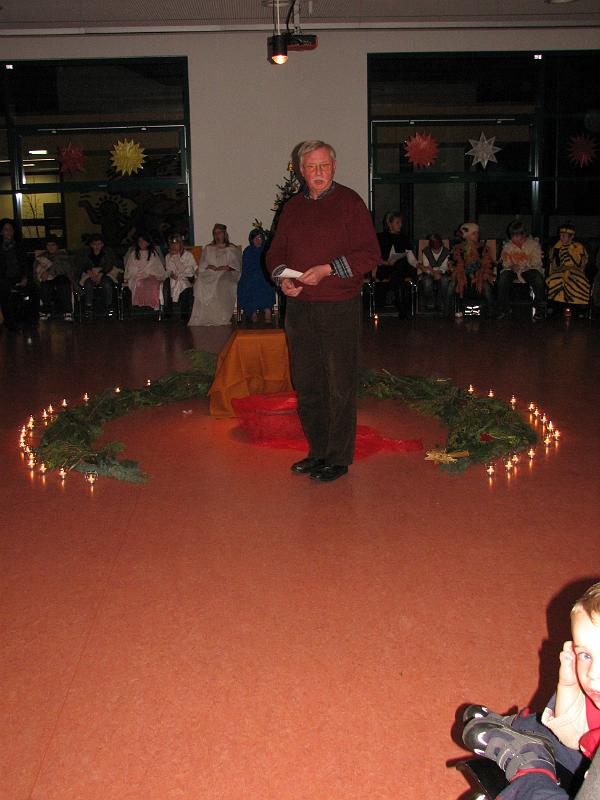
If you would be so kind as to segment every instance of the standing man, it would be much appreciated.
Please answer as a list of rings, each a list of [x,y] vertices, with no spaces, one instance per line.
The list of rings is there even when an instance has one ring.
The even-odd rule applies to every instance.
[[[285,204],[271,245],[267,254],[267,267],[287,298],[285,326],[290,355],[292,379],[298,398],[298,412],[309,447],[308,456],[292,465],[292,472],[309,475],[314,481],[331,482],[346,474],[353,460],[356,428],[359,347],[361,327],[361,292],[365,274],[376,268],[380,257],[379,245],[369,212],[361,198],[351,189],[334,182],[336,156],[333,147],[321,141],[311,140],[303,143],[298,151],[298,160],[305,185],[302,191]],[[296,277],[286,276],[286,269],[296,271]]]

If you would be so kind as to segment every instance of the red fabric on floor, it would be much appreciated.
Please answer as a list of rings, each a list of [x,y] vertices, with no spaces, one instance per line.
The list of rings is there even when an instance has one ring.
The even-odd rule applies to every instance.
[[[253,443],[259,446],[284,449],[307,450],[307,445],[297,412],[297,398],[294,392],[263,395],[251,395],[244,398],[232,399],[232,405],[243,429]],[[400,440],[384,437],[368,426],[358,425],[357,430],[355,450],[355,459],[362,459],[382,451],[403,452],[413,452],[422,450],[423,446],[421,439]]]

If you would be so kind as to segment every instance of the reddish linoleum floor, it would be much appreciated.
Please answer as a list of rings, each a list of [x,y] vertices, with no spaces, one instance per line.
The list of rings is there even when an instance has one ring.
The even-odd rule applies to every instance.
[[[414,323],[383,318],[377,331],[365,325],[363,362],[399,373],[448,376],[460,384],[540,403],[564,433],[558,447],[519,467],[515,478],[500,473],[490,485],[481,468],[451,477],[423,459],[423,453],[378,455],[354,465],[347,477],[325,487],[288,471],[297,453],[251,447],[233,421],[211,419],[205,398],[137,412],[106,425],[106,436],[125,442],[125,456],[139,460],[151,477],[146,486],[101,479],[92,493],[79,475],[30,478],[17,450],[18,426],[49,403],[118,385],[133,386],[188,364],[184,352],[192,346],[218,351],[228,331],[194,329],[146,320],[68,326],[44,323],[37,332],[0,333],[2,368],[0,439],[2,487],[2,727],[0,799],[20,800],[454,800],[467,789],[464,779],[445,764],[464,752],[452,737],[457,709],[466,702],[483,702],[503,712],[513,705],[538,704],[551,691],[571,600],[600,574],[598,368],[600,356],[599,323],[553,319],[539,326],[515,322],[448,322],[421,317]],[[443,427],[393,401],[361,400],[360,421],[391,437],[423,438],[426,449],[443,440]]]

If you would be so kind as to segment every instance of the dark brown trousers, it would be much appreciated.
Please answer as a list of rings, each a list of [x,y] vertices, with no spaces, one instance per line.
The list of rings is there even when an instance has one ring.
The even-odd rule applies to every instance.
[[[356,429],[359,348],[361,328],[361,297],[336,302],[306,301],[287,297],[285,326],[290,356],[292,381],[298,397],[298,410],[303,430],[308,441],[310,457],[322,459],[328,464],[348,466],[353,460]]]

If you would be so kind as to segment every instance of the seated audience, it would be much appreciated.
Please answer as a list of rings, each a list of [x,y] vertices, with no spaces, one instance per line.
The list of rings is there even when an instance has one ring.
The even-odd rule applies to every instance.
[[[122,274],[122,261],[112,249],[106,245],[103,236],[99,234],[91,234],[87,245],[75,257],[76,270],[79,284],[83,291],[86,317],[93,316],[94,291],[97,286],[101,289],[106,313],[109,317],[113,315],[113,300],[114,286],[119,281]]]
[[[138,233],[135,245],[129,251],[125,260],[124,282],[131,292],[133,307],[148,307],[159,311],[162,301],[162,285],[167,276],[160,253],[153,243],[150,235],[143,233]]]
[[[393,292],[395,304],[400,318],[410,316],[412,284],[416,284],[417,274],[417,261],[414,255],[411,242],[402,230],[403,222],[403,214],[399,211],[389,211],[384,217],[384,230],[378,234],[381,256],[381,260],[376,272],[375,297],[376,306],[382,306],[385,302],[386,289],[388,285]]]
[[[428,245],[423,249],[418,267],[420,280],[423,290],[425,308],[428,312],[436,309],[446,317],[451,313],[451,304],[453,299],[454,283],[450,260],[450,251],[444,245],[440,234],[435,233],[428,236]]]
[[[265,322],[270,322],[272,309],[275,303],[275,290],[273,284],[267,279],[263,266],[263,256],[266,242],[264,230],[257,228],[250,231],[249,238],[250,244],[244,249],[242,259],[242,270],[237,289],[238,295],[238,305],[247,320],[257,323],[259,311],[263,310]]]
[[[73,268],[69,254],[63,249],[59,249],[57,237],[50,236],[45,239],[45,250],[37,252],[34,264],[34,279],[38,285],[41,303],[40,319],[45,320],[50,318],[54,309],[68,322],[73,322],[72,305]]]
[[[509,304],[510,288],[513,282],[526,283],[531,287],[534,295],[534,320],[538,321],[544,318],[545,308],[545,287],[542,252],[538,240],[528,235],[524,225],[521,221],[515,220],[507,227],[507,234],[508,240],[503,246],[500,257],[502,269],[497,278],[498,319],[503,319],[509,312],[510,308]]]
[[[4,321],[4,326],[11,331],[15,331],[18,327],[18,316],[15,304],[17,299],[15,295],[27,293],[30,299],[27,308],[27,321],[36,325],[39,314],[39,302],[36,289],[32,279],[31,270],[31,262],[21,241],[13,220],[4,218],[0,223],[0,305]]]
[[[546,282],[548,289],[548,302],[554,304],[560,304],[567,315],[571,313],[571,306],[577,307],[581,316],[590,302],[590,284],[585,272],[588,259],[587,251],[583,244],[574,240],[575,232],[574,226],[567,222],[559,227],[559,240],[551,249],[549,255],[549,274]],[[548,311],[554,310],[551,305]]]
[[[180,234],[173,234],[168,239],[169,248],[165,261],[165,268],[169,279],[164,283],[165,305],[170,307],[172,303],[178,303],[181,316],[187,320],[191,312],[193,300],[193,279],[197,270],[197,265],[192,253],[185,249],[182,238]]]
[[[194,284],[194,303],[191,317],[188,324],[210,326],[226,325],[230,323],[236,303],[237,289],[241,268],[241,253],[239,247],[230,243],[226,224],[215,224],[212,231],[213,237],[212,241],[203,247],[197,278]]]
[[[460,226],[459,231],[461,239],[453,248],[452,258],[454,265],[455,292],[461,299],[465,298],[466,305],[472,304],[478,306],[484,297],[490,314],[493,308],[494,263],[485,241],[480,241],[479,234],[479,227],[476,223],[468,222]],[[462,311],[458,310],[455,315],[462,316]]]

